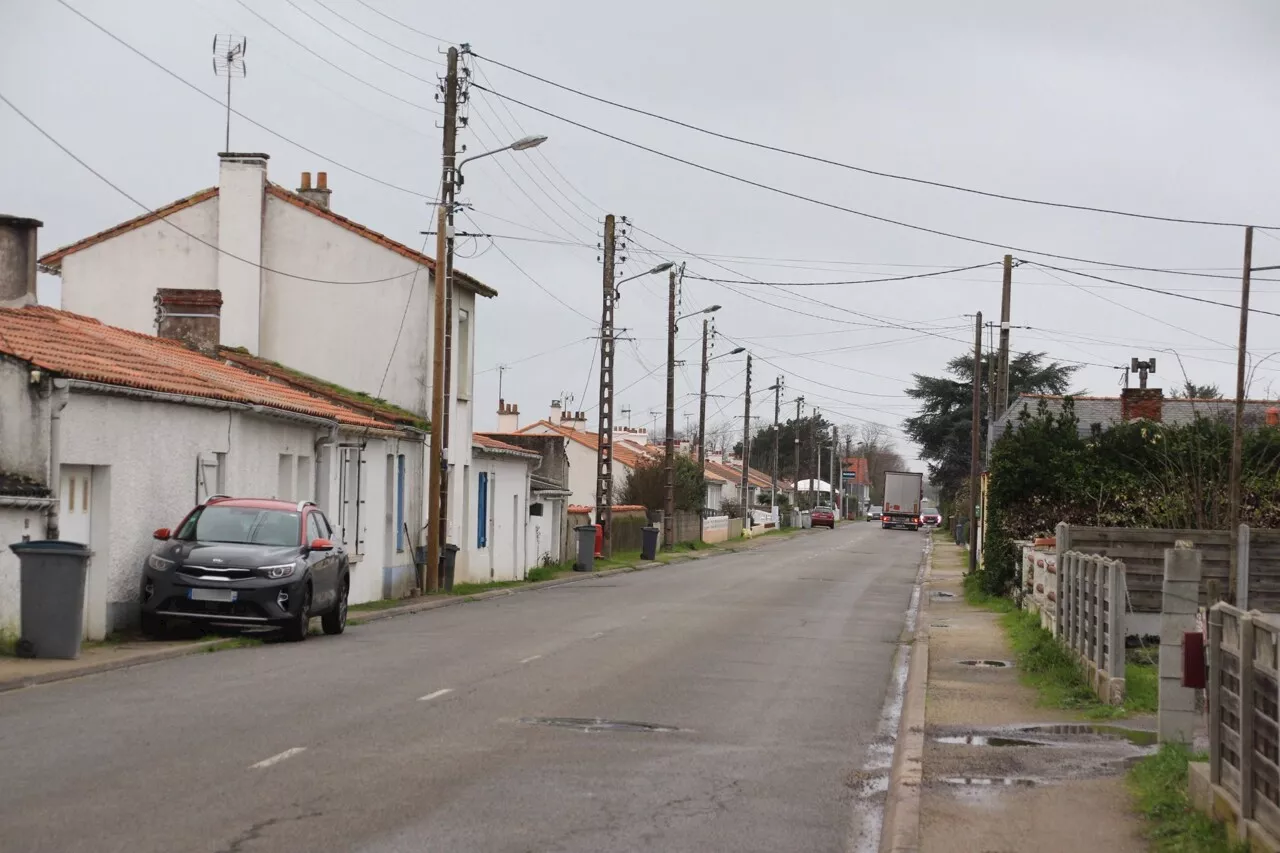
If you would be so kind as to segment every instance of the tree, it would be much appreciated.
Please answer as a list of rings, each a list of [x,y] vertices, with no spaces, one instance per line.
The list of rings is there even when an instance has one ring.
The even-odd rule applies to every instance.
[[[641,460],[628,475],[621,491],[621,504],[641,505],[651,510],[662,510],[665,505],[665,461],[661,458]],[[694,459],[684,454],[678,454],[674,456],[675,468],[675,506],[677,510],[700,512],[704,504],[704,483],[700,467]]]
[[[1174,391],[1172,397],[1176,399],[1222,399],[1223,395],[1216,384],[1196,384],[1187,379],[1182,386]]]
[[[952,502],[969,475],[972,404],[973,355],[967,354],[951,359],[946,366],[949,376],[935,377],[916,374],[914,387],[907,389],[907,395],[921,402],[920,414],[905,420],[906,433],[921,449],[921,456],[928,464],[929,480],[937,485],[941,502]],[[1009,399],[1011,403],[1022,393],[1057,395],[1065,394],[1078,367],[1051,361],[1046,363],[1045,353],[1021,353],[1010,357]],[[985,440],[987,425],[987,391],[990,361],[983,368],[984,379],[980,407],[980,434]]]
[[[830,460],[830,438],[833,424],[819,415],[811,414],[798,420],[791,419],[779,424],[779,480],[793,480],[797,478],[795,463],[795,442],[798,435],[800,442],[800,457],[799,478],[808,479],[814,471],[814,444],[815,438],[822,443],[825,455],[820,458],[821,470],[829,476]],[[773,464],[773,446],[774,425],[770,423],[756,431],[752,437],[750,459],[750,466],[762,472],[771,473]],[[742,446],[739,432],[739,439],[733,446],[734,452],[741,454]]]

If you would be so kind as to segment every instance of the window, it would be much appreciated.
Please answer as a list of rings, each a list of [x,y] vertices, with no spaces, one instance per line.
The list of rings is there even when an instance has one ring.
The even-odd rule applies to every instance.
[[[488,472],[479,472],[478,477],[477,530],[477,548],[483,549],[487,547],[488,529],[487,516],[489,487],[488,482],[489,477]]]
[[[256,507],[216,505],[200,507],[190,515],[178,533],[177,540],[269,545],[284,547],[300,545],[301,519],[299,513],[293,511],[260,509]]]
[[[307,515],[307,541],[310,542],[316,539],[322,539],[327,538],[321,528],[319,513],[313,511]]]
[[[362,554],[364,545],[362,523],[362,512],[364,500],[364,487],[362,447],[354,445],[340,446],[339,483],[339,497],[337,523],[343,543],[355,554]]]
[[[457,339],[454,346],[454,350],[457,354],[457,396],[461,399],[469,399],[471,394],[472,380],[470,315],[468,311],[460,309],[458,313],[458,320]]]
[[[404,521],[405,497],[405,456],[401,454],[396,457],[396,496],[395,500],[396,514],[395,518],[396,530],[396,552],[403,552],[405,548],[404,533],[405,526]]]

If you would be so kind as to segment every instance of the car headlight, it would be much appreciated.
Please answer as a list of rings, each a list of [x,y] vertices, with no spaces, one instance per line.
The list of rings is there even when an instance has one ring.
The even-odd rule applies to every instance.
[[[279,579],[291,576],[297,567],[295,563],[277,565],[260,567],[259,571],[267,577],[273,579]]]
[[[148,567],[157,571],[165,571],[174,565],[174,561],[167,559],[155,554],[148,556],[147,563]]]

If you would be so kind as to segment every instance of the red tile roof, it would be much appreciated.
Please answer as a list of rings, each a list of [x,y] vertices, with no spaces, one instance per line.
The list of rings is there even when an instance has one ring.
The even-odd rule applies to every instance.
[[[485,434],[473,433],[473,445],[486,449],[527,456],[531,458],[540,458],[540,454],[521,447],[504,442]]]
[[[159,220],[185,209],[217,196],[219,188],[211,187],[129,220],[46,254],[38,259],[38,265],[43,271],[57,274],[60,270],[62,261],[65,256],[80,251],[124,233]]]
[[[105,325],[98,320],[42,306],[30,306],[16,309],[0,309],[0,352],[64,377],[117,386],[267,407],[337,421],[345,425],[394,430],[396,425],[255,374],[188,349],[180,343]]]
[[[589,448],[594,451],[598,451],[598,434],[581,431],[555,424],[548,420],[542,420],[516,431],[516,434],[526,434],[530,432],[537,432],[539,427],[548,428],[552,431]],[[613,447],[615,460],[629,468],[635,468],[642,460],[649,458],[647,454],[643,454],[627,445],[622,445],[615,441]]]

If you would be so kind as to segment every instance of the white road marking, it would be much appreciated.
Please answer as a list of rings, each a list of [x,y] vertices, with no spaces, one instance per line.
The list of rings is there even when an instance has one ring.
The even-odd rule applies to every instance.
[[[429,701],[443,696],[452,692],[452,688],[444,688],[420,697],[418,701]]]
[[[274,765],[291,757],[305,751],[306,747],[294,747],[254,764],[249,769],[264,769]]]
[[[605,632],[597,632],[591,636],[587,639],[595,639],[603,637]]]
[[[521,664],[526,664],[542,658],[541,654],[528,657],[520,661]]]

